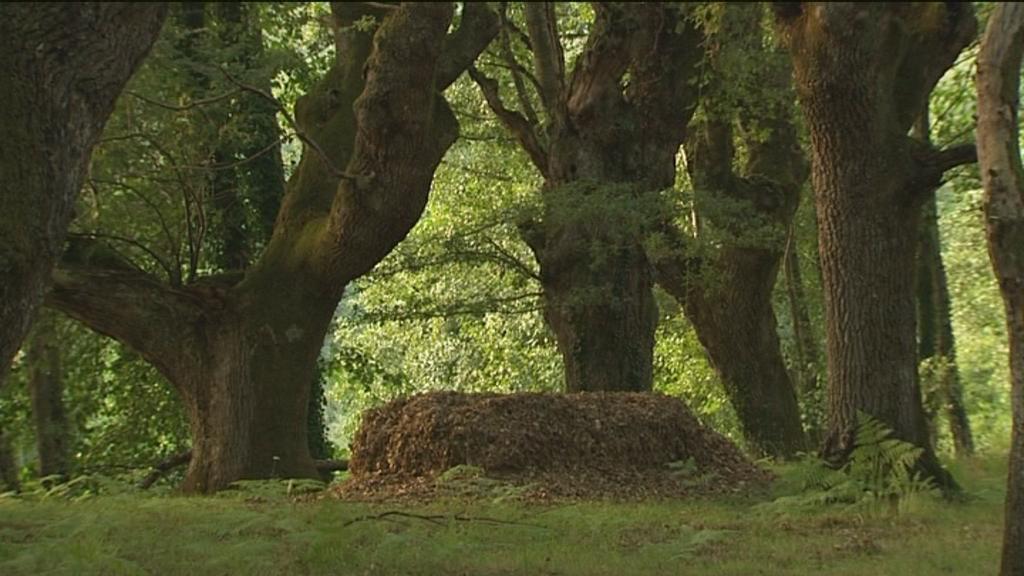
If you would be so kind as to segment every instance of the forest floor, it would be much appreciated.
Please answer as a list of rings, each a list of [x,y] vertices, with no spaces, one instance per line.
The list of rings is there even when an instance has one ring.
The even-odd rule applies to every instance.
[[[215,497],[197,498],[131,493],[68,500],[59,496],[0,498],[0,575],[66,574],[71,575],[111,574],[210,575],[258,574],[421,575],[647,575],[690,574],[723,575],[870,575],[995,574],[1001,541],[1004,457],[960,461],[953,466],[968,495],[962,502],[945,502],[926,496],[906,502],[900,514],[820,505],[807,508],[767,503],[775,496],[794,494],[794,473],[782,467],[771,494],[625,503],[578,501],[526,504],[492,493],[483,499],[451,499],[418,505],[344,502],[332,497],[294,497],[302,485],[259,482]]]

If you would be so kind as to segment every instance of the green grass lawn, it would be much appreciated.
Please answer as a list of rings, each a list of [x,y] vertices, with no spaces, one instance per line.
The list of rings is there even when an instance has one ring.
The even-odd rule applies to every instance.
[[[999,457],[959,462],[954,469],[970,495],[965,502],[947,503],[923,497],[902,514],[857,513],[837,507],[786,510],[758,508],[768,498],[637,503],[580,503],[529,505],[489,501],[455,501],[416,506],[347,503],[334,500],[303,501],[265,496],[269,488],[207,498],[132,495],[102,496],[81,500],[0,498],[0,575],[56,574],[81,575],[98,574],[221,575],[240,574],[595,575],[692,574],[727,575],[887,575],[902,576],[995,574],[1001,541],[1004,468]],[[781,495],[793,490],[784,470],[773,491]],[[426,516],[422,518],[394,514],[378,518],[365,518],[391,511]]]

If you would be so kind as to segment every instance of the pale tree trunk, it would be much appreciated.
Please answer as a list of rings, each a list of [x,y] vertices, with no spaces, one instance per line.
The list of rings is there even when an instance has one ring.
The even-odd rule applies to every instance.
[[[984,202],[989,253],[1004,301],[1008,334],[1012,416],[1013,420],[1006,502],[1004,539],[1000,575],[1005,576],[1024,576],[1024,177],[1018,133],[1019,79],[1024,48],[1024,6],[1016,3],[1000,3],[990,17],[978,57],[977,89],[978,93],[978,118],[977,131],[978,157],[985,194]]]
[[[63,388],[63,377],[60,340],[55,314],[51,311],[45,311],[38,315],[29,339],[26,360],[29,370],[29,387],[38,456],[38,472],[41,477],[55,476],[66,477],[69,472],[69,429],[62,396]]]
[[[774,6],[793,56],[798,95],[807,121],[812,146],[812,181],[816,197],[820,254],[824,292],[829,384],[829,428],[822,451],[827,459],[842,463],[854,448],[858,413],[862,412],[883,422],[899,438],[924,448],[918,469],[944,487],[956,484],[938,462],[929,440],[917,375],[916,325],[914,295],[914,272],[920,208],[947,169],[973,159],[968,147],[939,151],[908,136],[909,129],[921,113],[936,82],[974,35],[976,24],[969,5],[912,5],[911,13],[894,5],[839,3],[779,3]],[[944,9],[945,17],[928,19],[914,11]],[[911,35],[907,27],[926,20]]]
[[[191,426],[192,456],[183,487],[186,492],[212,492],[240,479],[318,476],[308,445],[307,420],[309,392],[324,337],[346,284],[370,270],[402,240],[423,213],[435,169],[457,135],[458,124],[440,92],[454,81],[495,34],[494,17],[483,4],[467,5],[460,28],[448,35],[454,7],[449,3],[407,3],[398,7],[336,2],[332,7],[338,28],[336,62],[325,78],[297,103],[295,116],[307,148],[288,186],[268,247],[240,281],[233,275],[201,278],[187,286],[170,286],[129,265],[96,267],[118,258],[93,241],[89,250],[69,251],[56,272],[51,304],[136,350],[168,379],[183,399]],[[352,25],[365,16],[375,16],[381,23],[373,32]]]
[[[0,65],[6,77],[0,85],[0,129],[6,141],[0,148],[0,167],[4,175],[0,185],[0,334],[0,384],[5,379],[11,361],[27,333],[36,309],[50,283],[50,273],[59,255],[91,151],[126,81],[147,53],[159,31],[166,10],[162,3],[84,3],[63,4],[7,3],[0,7]]]
[[[535,78],[547,121],[543,128],[524,89],[523,76],[517,76],[519,111],[507,108],[499,95],[497,82],[475,69],[470,71],[493,111],[516,138],[544,179],[542,214],[521,224],[521,235],[532,250],[539,265],[546,322],[554,334],[563,360],[567,391],[647,391],[652,387],[654,334],[657,322],[653,270],[642,245],[647,229],[642,216],[644,201],[674,182],[675,156],[695,106],[697,90],[693,83],[701,56],[700,33],[690,21],[665,2],[634,5],[595,4],[595,20],[582,53],[568,79],[552,3],[529,3],[525,8]],[[521,65],[513,61],[506,63],[517,71]],[[504,50],[505,58],[513,59],[512,50]],[[625,89],[623,79],[628,73],[631,79]]]

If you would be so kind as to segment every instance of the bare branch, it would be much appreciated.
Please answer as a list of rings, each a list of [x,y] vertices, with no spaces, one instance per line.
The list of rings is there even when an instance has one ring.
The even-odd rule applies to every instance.
[[[157,254],[147,246],[139,241],[134,239],[116,235],[103,233],[77,232],[67,234],[70,239],[76,237],[81,238],[104,239],[125,243],[142,251],[155,261],[164,271],[167,275],[169,280],[175,277],[172,268]],[[133,267],[140,268],[133,263]]]
[[[521,110],[531,125],[535,127],[539,125],[538,117],[533,107],[523,79],[524,76],[529,76],[539,92],[539,85],[534,77],[526,72],[516,59],[511,46],[508,21],[506,14],[507,3],[502,3],[502,8],[498,15],[501,25],[499,40],[501,52],[510,70]]]
[[[548,172],[548,164],[547,153],[540,141],[531,123],[518,113],[505,107],[498,92],[498,85],[497,81],[486,76],[472,65],[468,70],[471,77],[480,88],[489,106],[501,122],[513,133],[520,145],[530,158],[541,174],[547,176]]]
[[[356,175],[350,174],[336,167],[321,146],[304,132],[284,105],[271,94],[260,88],[239,81],[222,66],[218,68],[228,80],[243,90],[251,92],[263,98],[275,106],[295,133],[297,138],[312,149],[319,157],[330,173],[336,178],[355,182],[358,184],[363,182],[368,178],[372,178],[372,175]]]
[[[148,104],[171,111],[184,112],[199,107],[215,103],[235,96],[242,93],[242,89],[236,89],[220,95],[214,96],[208,98],[191,101],[184,105],[176,105],[167,103],[152,99],[137,92],[127,91],[125,93]]]

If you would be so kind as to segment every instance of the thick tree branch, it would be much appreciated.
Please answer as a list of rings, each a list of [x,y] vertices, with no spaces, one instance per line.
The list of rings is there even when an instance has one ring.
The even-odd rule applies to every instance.
[[[201,292],[187,288],[172,288],[146,273],[117,260],[117,255],[106,251],[97,243],[78,239],[53,273],[53,288],[47,297],[46,304],[82,322],[95,331],[116,339],[134,349],[172,381],[182,355],[177,347],[191,327],[204,313],[207,303]]]
[[[333,200],[325,234],[318,252],[325,256],[326,272],[334,289],[341,290],[347,282],[369,271],[406,235],[422,214],[437,165],[457,136],[458,124],[448,105],[435,89],[435,78],[453,9],[450,3],[405,3],[387,17],[376,34],[375,47],[366,63],[364,88],[354,107],[357,128],[348,173],[374,175],[366,182],[342,181]]]
[[[525,5],[527,29],[530,38],[538,81],[541,87],[541,98],[551,124],[556,127],[564,125],[568,118],[565,82],[565,68],[564,55],[558,35],[553,2],[530,2]]]
[[[465,2],[460,27],[448,37],[438,67],[436,79],[438,91],[442,91],[455,81],[476,59],[499,32],[499,18],[484,2]]]
[[[595,21],[585,47],[572,72],[568,93],[567,104],[570,114],[576,116],[586,114],[588,110],[595,108],[607,98],[622,99],[620,81],[630,63],[631,41],[640,35],[634,33],[642,26],[636,20],[644,17],[637,12],[648,13],[651,8],[645,5],[616,6],[612,4],[594,3]]]
[[[963,165],[972,164],[977,162],[978,158],[976,146],[972,143],[951,146],[935,152],[930,164],[933,169],[941,173]]]

